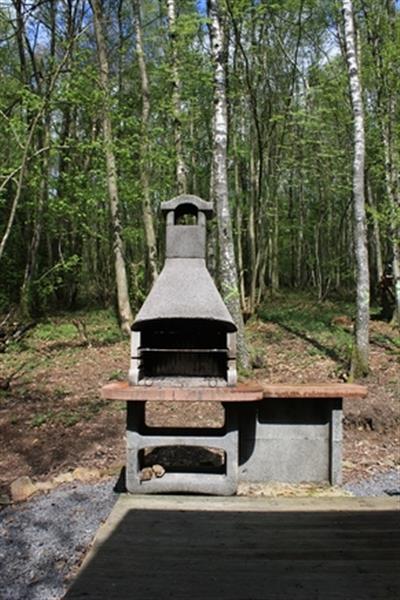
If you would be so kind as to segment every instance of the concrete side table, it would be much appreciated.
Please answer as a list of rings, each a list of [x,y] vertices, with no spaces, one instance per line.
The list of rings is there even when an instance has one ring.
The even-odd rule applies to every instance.
[[[332,485],[341,484],[342,433],[342,398],[328,399],[311,398],[291,399],[267,399],[250,406],[243,407],[240,420],[239,465],[239,479],[243,481],[256,482],[278,481],[283,482],[306,482],[329,481]]]
[[[364,398],[367,392],[366,387],[350,384],[303,384],[293,385],[276,384],[263,386],[264,397],[262,401],[241,407],[239,450],[239,481],[260,482],[276,481],[293,483],[326,481],[334,485],[340,484],[342,475],[342,405],[344,397],[353,398]]]

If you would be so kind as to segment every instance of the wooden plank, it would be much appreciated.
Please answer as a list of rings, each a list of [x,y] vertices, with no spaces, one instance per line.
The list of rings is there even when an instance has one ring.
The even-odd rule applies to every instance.
[[[166,598],[192,600],[350,600],[398,600],[400,593],[400,542],[398,502],[369,499],[365,505],[361,499],[348,498],[294,499],[236,498],[124,497],[118,501],[112,514],[100,531],[77,579],[64,600],[121,600]]]
[[[196,401],[235,402],[254,402],[262,399],[275,398],[289,399],[304,398],[328,399],[337,398],[364,398],[367,394],[367,387],[354,384],[340,384],[336,383],[326,384],[265,384],[261,386],[254,384],[242,384],[232,387],[172,387],[150,386],[136,386],[130,385],[126,382],[113,382],[102,387],[101,394],[104,399],[128,401],[157,401],[192,402]]]
[[[153,496],[120,494],[108,522],[113,522],[113,526],[131,510],[172,510],[228,512],[234,511],[280,513],[289,512],[332,512],[339,518],[342,511],[355,513],[359,514],[363,512],[379,512],[381,522],[386,512],[399,511],[400,520],[400,499],[393,497],[354,497],[350,496],[334,497],[257,497],[239,496],[231,497],[164,495]]]
[[[232,387],[172,387],[150,386],[134,386],[130,385],[126,382],[114,382],[103,386],[101,393],[102,397],[111,400],[138,401],[163,401],[186,402],[196,402],[200,401],[209,402],[251,402],[263,399],[263,391],[260,386],[250,385],[240,385]]]
[[[367,396],[367,387],[355,384],[328,383],[326,384],[263,384],[263,390],[264,398],[316,398],[321,399],[344,398],[363,398]]]

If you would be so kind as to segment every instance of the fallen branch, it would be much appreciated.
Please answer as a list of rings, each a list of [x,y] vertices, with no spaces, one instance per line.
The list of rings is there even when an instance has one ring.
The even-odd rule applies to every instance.
[[[82,345],[86,346],[90,348],[92,345],[88,337],[86,324],[83,320],[79,319],[75,319],[71,322],[75,325],[82,340]]]
[[[5,391],[9,389],[13,380],[24,369],[27,363],[24,363],[21,365],[9,375],[8,376],[4,378],[0,378],[0,390],[1,390]]]
[[[33,321],[25,324],[15,323],[11,326],[7,328],[4,327],[7,323],[8,317],[6,317],[3,321],[1,325],[3,328],[0,328],[0,353],[4,353],[9,345],[13,342],[17,342],[21,340],[28,332],[36,326],[36,322]]]

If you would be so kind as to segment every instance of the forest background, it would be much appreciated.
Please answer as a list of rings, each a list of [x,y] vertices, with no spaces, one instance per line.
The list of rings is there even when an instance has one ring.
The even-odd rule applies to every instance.
[[[341,2],[333,0],[282,0],[275,2],[232,0],[217,2],[134,0],[50,0],[35,2],[12,0],[0,4],[0,270],[0,313],[8,314],[12,306],[23,323],[59,311],[72,311],[82,307],[117,306],[122,328],[128,329],[133,313],[139,308],[161,266],[164,227],[159,204],[184,191],[218,202],[218,184],[213,164],[215,154],[218,66],[227,102],[227,185],[232,238],[237,274],[237,296],[245,317],[255,315],[268,297],[289,289],[310,291],[316,300],[354,298],[357,280],[354,231],[352,176],[354,147],[353,122]],[[399,159],[400,29],[399,8],[394,0],[354,0],[354,17],[358,65],[362,89],[366,145],[364,192],[366,197],[368,264],[372,300],[379,300],[380,286],[387,272],[394,306],[393,274],[399,273]],[[210,228],[209,267],[227,297],[232,289],[224,289],[222,238],[216,233],[223,214],[219,210]],[[213,9],[221,30],[213,33]]]
[[[241,378],[250,376],[259,383],[328,383],[356,379],[352,370],[357,329],[369,364],[368,397],[361,402],[344,400],[344,482],[397,468],[399,460],[399,331],[396,327],[396,279],[399,275],[400,7],[394,0],[166,0],[0,0],[0,447],[0,505],[14,499],[13,482],[28,477],[28,495],[38,483],[49,486],[78,477],[116,476],[124,462],[125,413],[119,405],[99,399],[99,386],[116,379],[127,379],[130,341],[124,336],[163,263],[164,225],[159,204],[182,192],[196,194],[214,203],[216,216],[209,224],[208,265],[239,325],[244,315],[250,371],[240,371]],[[178,427],[220,425],[222,413],[202,402],[190,407],[156,403],[151,425]]]

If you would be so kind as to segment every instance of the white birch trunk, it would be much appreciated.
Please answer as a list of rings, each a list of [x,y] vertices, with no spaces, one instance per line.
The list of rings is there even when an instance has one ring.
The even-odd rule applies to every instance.
[[[176,15],[175,0],[167,0],[168,24],[172,58],[171,68],[172,72],[172,78],[173,90],[172,94],[173,114],[174,134],[176,158],[176,169],[177,189],[179,194],[183,194],[187,192],[187,168],[183,155],[182,132],[182,116],[181,93],[181,82],[179,72],[179,66],[178,51],[176,41]]]
[[[213,146],[213,199],[217,214],[219,249],[219,258],[220,280],[223,298],[238,328],[238,357],[241,364],[247,369],[249,363],[249,358],[245,342],[243,319],[241,311],[237,272],[234,249],[231,218],[228,199],[227,160],[227,149],[228,127],[224,55],[224,48],[223,29],[220,16],[218,0],[209,0],[208,6],[211,22],[210,26],[211,48],[213,60],[214,78]]]
[[[352,0],[342,0],[347,63],[354,124],[353,190],[354,226],[354,243],[356,263],[357,294],[355,332],[355,345],[352,360],[352,375],[356,377],[367,374],[368,370],[369,348],[369,312],[370,300],[367,231],[365,206],[364,177],[365,147],[364,115],[363,108],[361,83],[359,75]]]
[[[158,275],[157,262],[157,248],[150,194],[149,155],[149,142],[148,127],[150,111],[150,96],[149,85],[143,43],[141,16],[140,0],[133,0],[133,5],[135,24],[136,46],[136,51],[141,80],[142,100],[142,131],[140,149],[140,154],[141,162],[140,169],[143,199],[143,217],[146,240],[147,256],[151,278],[151,282],[154,283]]]
[[[100,0],[91,0],[98,55],[100,83],[104,96],[104,102],[102,118],[103,130],[103,135],[105,146],[108,193],[113,233],[113,248],[114,252],[118,310],[122,331],[129,336],[133,318],[129,298],[127,277],[121,233],[121,225],[119,213],[119,202],[116,161],[113,146],[113,136],[109,102],[109,70],[102,16],[102,8]]]

